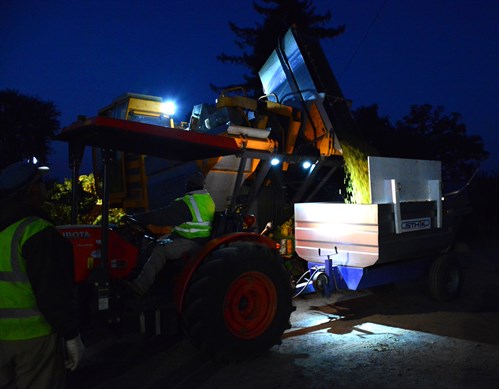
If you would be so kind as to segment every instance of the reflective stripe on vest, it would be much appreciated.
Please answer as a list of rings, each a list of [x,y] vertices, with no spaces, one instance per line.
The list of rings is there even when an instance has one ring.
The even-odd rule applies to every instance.
[[[205,193],[203,194],[189,194],[181,198],[177,199],[177,201],[184,201],[190,209],[193,221],[186,222],[174,228],[174,231],[183,237],[189,239],[211,237],[212,223],[214,217],[215,207],[213,200],[209,194]]]
[[[13,224],[0,232],[0,340],[14,340],[29,339],[47,335],[52,332],[52,328],[43,317],[37,307],[35,297],[26,273],[25,260],[22,256],[22,248],[25,242],[34,235],[51,225],[48,221],[34,217],[28,217]]]

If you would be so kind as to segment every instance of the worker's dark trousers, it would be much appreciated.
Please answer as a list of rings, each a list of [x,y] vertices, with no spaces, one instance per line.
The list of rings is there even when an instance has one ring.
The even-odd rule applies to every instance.
[[[64,351],[62,338],[56,334],[52,334],[47,336],[26,340],[18,340],[12,341],[0,340],[0,389],[61,389],[65,387],[65,378],[66,370],[64,366]]]
[[[171,261],[179,259],[189,255],[199,248],[199,244],[191,240],[176,237],[173,239],[169,239],[159,240],[159,242],[154,248],[151,255],[145,264],[142,270],[135,280],[133,281],[135,285],[142,293],[146,293],[153,283],[157,275],[164,267],[167,261]]]

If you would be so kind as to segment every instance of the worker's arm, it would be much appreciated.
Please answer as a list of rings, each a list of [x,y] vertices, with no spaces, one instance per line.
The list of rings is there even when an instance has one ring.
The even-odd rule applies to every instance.
[[[64,366],[73,372],[79,364],[83,356],[84,348],[79,332],[77,316],[77,310],[74,291],[74,266],[73,249],[71,243],[66,239],[53,227],[48,227],[30,238],[23,247],[23,255],[26,260],[26,270],[35,295],[38,308],[44,317],[57,334],[61,334],[64,339],[65,351]]]
[[[73,249],[71,243],[66,239],[53,227],[48,227],[33,236],[23,245],[23,256],[26,260],[26,271],[36,298],[37,305],[43,316],[56,332],[60,334],[67,340],[73,339],[78,336],[79,331],[77,317],[74,286],[74,276]]]
[[[169,206],[152,211],[133,215],[139,222],[145,225],[166,226],[176,226],[188,221],[192,220],[192,216],[188,206],[184,201],[173,201]]]

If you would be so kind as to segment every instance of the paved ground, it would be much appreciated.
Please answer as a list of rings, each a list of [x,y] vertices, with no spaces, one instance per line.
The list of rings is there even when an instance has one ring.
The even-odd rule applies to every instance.
[[[69,377],[69,388],[247,388],[425,388],[496,388],[499,384],[499,244],[475,242],[464,249],[465,286],[461,298],[451,303],[443,304],[434,302],[427,296],[424,281],[398,285],[391,291],[378,294],[352,292],[338,293],[327,300],[314,294],[294,299],[297,310],[292,316],[292,327],[284,336],[282,345],[273,347],[268,354],[252,361],[236,364],[223,364],[212,361],[201,354],[185,339],[179,336],[144,336],[129,334],[120,337],[110,336],[97,342],[87,335],[87,353],[79,369]]]

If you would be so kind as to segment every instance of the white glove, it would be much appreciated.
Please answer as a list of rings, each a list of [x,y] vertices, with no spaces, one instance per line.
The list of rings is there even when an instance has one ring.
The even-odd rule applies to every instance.
[[[84,346],[81,339],[80,334],[78,336],[65,342],[66,356],[65,364],[65,368],[71,370],[69,371],[74,371],[78,365],[82,358],[84,351]]]

